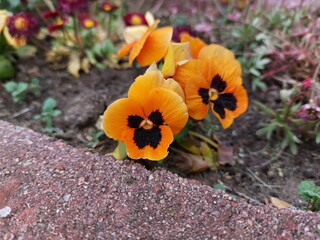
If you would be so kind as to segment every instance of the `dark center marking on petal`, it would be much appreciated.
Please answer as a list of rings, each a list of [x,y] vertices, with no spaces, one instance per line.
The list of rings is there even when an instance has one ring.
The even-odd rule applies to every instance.
[[[218,74],[214,76],[211,82],[211,83],[210,87],[216,90],[217,90],[218,93],[220,93],[224,91],[227,85],[225,81],[223,81],[222,77]]]
[[[160,111],[158,110],[156,110],[152,112],[151,113],[148,118],[153,124],[159,126],[164,124],[164,120],[162,115]]]
[[[138,115],[130,115],[129,117],[128,115],[127,122],[128,122],[127,125],[128,127],[133,128],[139,128],[139,127],[141,123],[144,119],[140,116]]]
[[[212,102],[214,105],[214,106],[213,110],[217,113],[218,113],[221,119],[224,119],[225,117],[225,109],[232,111],[236,110],[237,106],[237,100],[232,93],[226,93],[224,94],[220,94],[217,100],[212,101]]]
[[[200,96],[202,100],[202,103],[206,105],[209,104],[209,89],[203,88],[199,88],[198,93]]]
[[[159,127],[155,126],[150,129],[139,128],[135,130],[134,135],[134,139],[133,139],[135,144],[139,149],[143,149],[145,147],[149,145],[150,146],[154,149],[156,149],[161,141],[162,137],[161,131]]]

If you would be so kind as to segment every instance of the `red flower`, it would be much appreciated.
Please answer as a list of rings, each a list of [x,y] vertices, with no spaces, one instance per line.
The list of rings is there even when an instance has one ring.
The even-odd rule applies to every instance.
[[[176,42],[180,42],[181,38],[183,34],[187,34],[191,36],[194,36],[193,32],[190,26],[185,25],[182,25],[174,27],[173,31],[173,35],[172,40]]]
[[[41,15],[46,19],[53,18],[59,16],[60,13],[57,11],[46,11]]]
[[[66,22],[67,22],[67,18],[58,18],[55,23],[52,24],[48,26],[48,30],[50,33],[63,28]]]
[[[110,12],[115,10],[118,9],[118,6],[114,5],[109,2],[106,1],[102,3],[101,6],[101,10],[105,12]]]
[[[39,30],[39,23],[38,19],[34,16],[30,14],[26,13],[19,13],[9,17],[9,18],[7,26],[8,26],[9,31],[10,35],[14,37],[15,38],[23,38],[28,39]]]
[[[123,18],[126,25],[127,26],[144,25],[148,25],[148,24],[145,18],[144,14],[138,13],[129,13],[125,15],[124,14]]]
[[[68,14],[81,11],[85,11],[88,7],[88,0],[58,0],[58,9],[67,14]]]
[[[87,16],[89,17],[84,17],[79,20],[81,20],[80,22],[82,27],[88,29],[90,29],[96,26],[97,25],[97,21],[91,17]]]

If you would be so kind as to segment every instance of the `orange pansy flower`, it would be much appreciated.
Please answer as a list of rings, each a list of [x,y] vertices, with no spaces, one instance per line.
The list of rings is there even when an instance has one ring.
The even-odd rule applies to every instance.
[[[182,34],[180,41],[182,43],[189,42],[190,44],[190,48],[191,54],[193,58],[197,58],[200,51],[203,47],[207,46],[207,44],[199,38],[195,37],[193,37],[190,35],[186,33],[184,34]]]
[[[185,125],[188,119],[187,108],[181,97],[172,91],[162,88],[154,88],[147,94],[143,105],[138,101],[133,98],[125,98],[117,100],[108,107],[103,116],[103,128],[107,136],[120,141],[125,142],[128,156],[133,159],[139,159],[160,160],[166,157],[168,153],[168,147],[173,142],[174,136],[174,132],[180,131]]]
[[[125,142],[128,156],[133,159],[139,159],[160,160],[166,157],[168,153],[168,148],[174,139],[174,135],[178,134],[188,121],[188,111],[183,99],[183,92],[179,84],[172,79],[168,81],[164,79],[160,71],[155,69],[153,64],[145,74],[138,77],[129,89],[128,98],[119,99],[110,105],[104,113],[103,122],[103,128],[107,136],[120,141]]]
[[[188,107],[189,115],[196,120],[201,120],[205,118],[210,108],[221,123],[224,128],[228,128],[232,123],[234,119],[246,111],[248,106],[248,99],[246,91],[242,85],[241,72],[241,66],[234,56],[232,52],[219,45],[213,44],[203,48],[199,53],[198,60],[194,60],[198,65],[200,61],[204,66],[202,73],[198,75],[194,73],[195,69],[182,69],[181,74],[183,73],[188,80],[185,83],[186,102]],[[186,68],[186,64],[182,67]]]
[[[146,66],[150,65],[154,62],[158,62],[163,58],[167,51],[172,37],[173,29],[172,27],[168,27],[156,28],[160,20],[156,20],[150,27],[146,28],[143,26],[137,26],[141,28],[135,28],[131,27],[131,29],[137,29],[139,30],[136,35],[138,37],[132,37],[133,34],[131,34],[131,38],[118,52],[116,56],[121,57],[129,55],[129,64],[132,64],[135,59],[136,59],[140,66]]]

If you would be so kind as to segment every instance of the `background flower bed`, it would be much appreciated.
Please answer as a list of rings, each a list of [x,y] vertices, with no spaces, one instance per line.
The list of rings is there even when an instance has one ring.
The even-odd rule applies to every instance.
[[[57,108],[63,112],[55,121],[57,131],[53,136],[60,138],[77,147],[94,147],[92,151],[103,153],[111,152],[116,144],[111,140],[99,135],[99,131],[95,127],[96,121],[110,103],[119,98],[124,97],[131,83],[138,75],[143,73],[145,69],[116,70],[112,69],[100,70],[94,69],[88,74],[82,74],[79,79],[72,78],[67,72],[54,71],[49,64],[44,62],[45,55],[39,53],[34,58],[19,62],[16,66],[18,73],[14,81],[30,82],[32,77],[38,78],[40,82],[40,97],[28,93],[25,102],[14,104],[9,94],[2,89],[0,91],[0,118],[8,121],[40,131],[43,127],[40,122],[33,120],[34,115],[38,114],[44,100],[48,97],[54,98],[58,103]],[[275,196],[301,208],[305,205],[298,196],[297,187],[300,182],[307,179],[315,180],[318,185],[320,177],[320,163],[319,146],[312,141],[305,142],[299,146],[298,154],[294,156],[284,151],[274,151],[274,142],[269,143],[265,138],[256,136],[256,131],[261,127],[261,123],[267,121],[267,117],[261,114],[251,103],[248,112],[235,121],[234,125],[226,131],[218,131],[218,136],[226,144],[233,145],[234,155],[234,165],[220,166],[217,172],[205,172],[188,176],[199,180],[213,187],[224,187],[229,193],[265,202],[269,201],[269,197]],[[135,6],[128,7],[133,10],[151,10],[159,16],[170,19],[170,14],[178,11],[183,15],[175,14],[172,20],[179,21],[179,17],[190,14],[199,20],[206,20],[210,13],[210,8],[206,8],[206,14],[200,15],[197,9],[204,9],[208,1],[187,2],[183,7],[175,2],[160,1],[156,4],[146,1],[142,1]],[[249,98],[263,102],[273,109],[281,107],[279,92],[282,87],[280,84],[270,84],[269,88],[257,91],[249,91]],[[192,17],[191,21],[200,32],[209,39],[217,40],[208,29],[208,24],[204,21],[199,24],[192,22]],[[162,166],[183,175],[176,167],[182,164],[170,156],[164,161]],[[151,169],[158,165],[145,161],[139,161]],[[248,90],[252,83],[245,77],[244,82]],[[99,136],[99,141],[94,140]]]

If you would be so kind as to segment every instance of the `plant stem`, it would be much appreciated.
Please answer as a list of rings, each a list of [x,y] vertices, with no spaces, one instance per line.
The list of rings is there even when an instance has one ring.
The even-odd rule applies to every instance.
[[[314,101],[316,89],[316,80],[318,73],[320,69],[320,61],[315,71],[311,81],[311,90],[310,99],[309,101],[311,106],[314,106],[312,105],[316,103]]]
[[[213,147],[217,149],[218,149],[218,144],[210,139],[196,132],[192,131],[189,130],[189,134],[192,136],[196,137],[204,141],[209,144]]]
[[[79,22],[77,17],[77,13],[76,12],[73,16],[73,24],[75,35],[76,40],[79,47],[80,47],[82,53],[83,48],[83,44],[80,38],[79,27]]]

